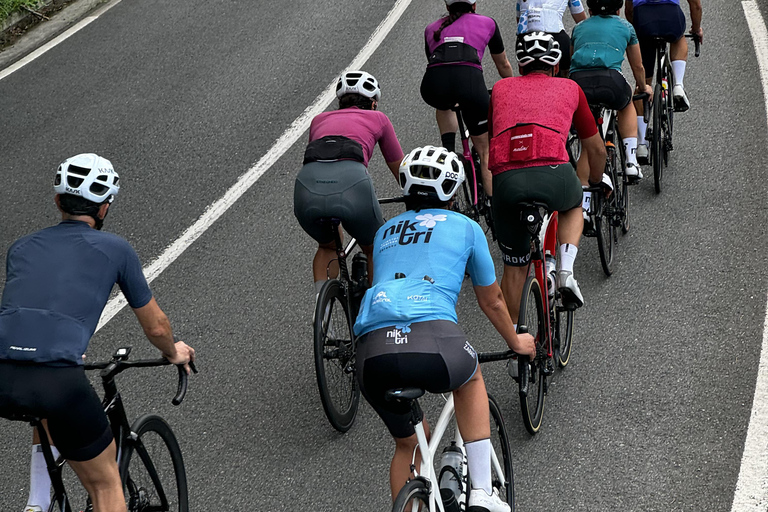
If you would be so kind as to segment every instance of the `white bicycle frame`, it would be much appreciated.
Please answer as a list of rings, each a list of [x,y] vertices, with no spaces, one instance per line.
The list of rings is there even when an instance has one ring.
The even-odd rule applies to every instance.
[[[429,512],[445,512],[439,490],[439,481],[435,469],[435,460],[440,443],[448,428],[452,423],[455,432],[454,439],[456,446],[460,448],[465,460],[461,477],[462,485],[467,491],[457,498],[462,509],[466,509],[464,505],[468,499],[469,486],[467,481],[468,473],[464,443],[459,431],[454,412],[454,399],[451,392],[447,398],[438,420],[432,432],[431,441],[427,440],[425,429],[422,421],[414,426],[417,436],[418,444],[414,451],[411,467],[416,468],[416,452],[420,453],[422,457],[421,464],[423,470],[420,474],[417,468],[413,470],[414,477],[420,476],[430,481],[429,506]],[[495,451],[492,446],[491,453],[491,467],[492,473],[500,476],[499,480],[504,481],[504,473]],[[412,506],[413,512],[418,512],[419,503],[414,502]]]

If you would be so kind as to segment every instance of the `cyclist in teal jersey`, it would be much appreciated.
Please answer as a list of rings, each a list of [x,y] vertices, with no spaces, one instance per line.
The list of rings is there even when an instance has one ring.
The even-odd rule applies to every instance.
[[[443,148],[427,147],[414,149],[400,166],[400,179],[408,211],[388,221],[376,233],[373,255],[376,273],[372,287],[363,298],[355,329],[358,336],[357,357],[357,377],[363,394],[385,423],[397,443],[389,472],[393,501],[409,477],[411,460],[417,441],[407,405],[385,401],[386,390],[403,387],[419,387],[435,393],[454,392],[456,421],[465,443],[473,489],[469,492],[468,512],[508,512],[511,508],[492,493],[490,459],[490,430],[488,400],[475,350],[457,323],[456,304],[465,273],[470,275],[480,307],[511,348],[521,355],[536,356],[533,336],[516,334],[496,278],[494,266],[483,230],[476,222],[449,209],[454,194],[464,179],[463,167],[457,156]]]
[[[661,37],[671,44],[669,54],[675,78],[675,82],[672,92],[676,111],[684,112],[690,108],[690,102],[684,88],[683,81],[687,64],[688,44],[684,34],[686,26],[685,16],[680,7],[680,0],[635,0],[626,2],[625,9],[626,18],[635,27],[639,41],[646,78],[646,83],[651,84],[655,70],[655,47],[653,38]],[[645,140],[647,127],[643,117],[643,102],[635,102],[640,144],[637,151],[638,159],[643,164],[648,164],[648,147]],[[702,0],[688,0],[692,26],[690,33],[696,36],[701,43],[703,41],[702,16]]]

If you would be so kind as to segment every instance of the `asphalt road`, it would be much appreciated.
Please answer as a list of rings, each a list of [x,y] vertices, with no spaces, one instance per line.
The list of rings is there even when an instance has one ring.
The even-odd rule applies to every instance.
[[[513,383],[500,366],[484,368],[487,385],[501,405],[511,436],[519,510],[730,511],[751,406],[768,291],[763,260],[766,249],[766,120],[754,51],[738,1],[714,0],[706,3],[703,57],[691,60],[685,79],[693,109],[675,118],[675,148],[661,195],[655,195],[651,178],[631,190],[632,230],[619,241],[615,276],[603,277],[594,239],[584,241],[575,267],[587,304],[578,312],[572,364],[553,379],[541,433],[532,439],[523,429]],[[128,238],[146,264],[153,260],[257,160],[360,50],[394,1],[301,2],[124,0],[105,15],[45,55],[0,82],[0,202],[4,207],[0,241],[1,265],[8,246],[19,236],[56,222],[51,186],[57,163],[75,153],[93,151],[111,159],[121,176],[122,190],[107,221],[107,229]],[[153,291],[181,336],[198,350],[200,374],[192,378],[186,402],[177,409],[170,405],[175,376],[172,371],[138,370],[118,380],[131,417],[154,411],[169,419],[186,455],[192,510],[386,510],[389,504],[387,473],[393,445],[379,419],[365,403],[351,432],[339,436],[324,418],[314,380],[310,322],[314,296],[309,267],[314,247],[292,216],[292,189],[304,149],[300,142],[279,159],[245,196],[152,284]],[[383,91],[381,110],[390,115],[404,149],[439,141],[433,115],[417,92],[424,67],[422,29],[442,13],[442,1],[414,2],[364,68],[380,79]],[[20,510],[26,497],[29,428],[2,420],[0,426],[0,510]],[[107,358],[117,346],[134,345],[138,356],[153,355],[130,311],[122,311],[92,339],[89,360]],[[499,349],[503,344],[468,293],[459,301],[459,318],[478,350]],[[513,2],[480,2],[480,11],[497,18],[508,45],[514,40]],[[370,166],[380,195],[396,194],[396,187],[378,154]],[[490,84],[498,77],[489,62],[485,75]],[[428,415],[439,402],[428,399]]]

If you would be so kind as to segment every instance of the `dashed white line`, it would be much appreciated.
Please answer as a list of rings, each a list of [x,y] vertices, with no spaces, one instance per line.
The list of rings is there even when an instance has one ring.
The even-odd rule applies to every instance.
[[[740,470],[731,510],[733,512],[765,512],[768,508],[768,305],[767,308],[756,386],[754,395],[750,420],[743,452]],[[768,33],[763,18],[756,2],[752,0],[745,0],[742,5],[752,37],[760,72],[766,110],[768,114]]]

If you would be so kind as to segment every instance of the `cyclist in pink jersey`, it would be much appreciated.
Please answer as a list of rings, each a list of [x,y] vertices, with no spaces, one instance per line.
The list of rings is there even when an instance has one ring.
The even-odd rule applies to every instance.
[[[443,147],[453,152],[456,147],[455,135],[458,128],[456,116],[452,109],[455,105],[459,105],[473,143],[479,154],[482,182],[487,194],[492,196],[492,182],[488,167],[488,139],[487,128],[489,97],[483,75],[481,62],[487,47],[501,77],[512,77],[513,70],[507,58],[498,25],[492,18],[476,14],[476,0],[445,0],[449,14],[428,25],[425,30],[425,51],[429,63],[421,84],[421,95],[425,102],[435,109]]]
[[[367,167],[377,143],[391,172],[398,180],[400,163],[404,155],[389,118],[377,110],[381,92],[377,81],[372,75],[361,71],[343,73],[338,82],[336,92],[340,109],[320,114],[312,120],[303,166],[296,179],[294,191],[294,213],[302,228],[319,243],[313,262],[313,276],[317,293],[327,278],[327,270],[332,260],[336,259],[335,243],[329,229],[321,223],[322,219],[337,218],[350,235],[356,238],[368,258],[369,280],[373,275],[371,254],[374,234],[384,221]]]
[[[490,151],[489,167],[492,173],[495,192],[493,206],[494,223],[504,264],[501,286],[513,321],[517,319],[522,289],[530,256],[530,234],[520,222],[518,203],[528,201],[545,202],[551,210],[559,211],[558,239],[560,244],[557,274],[557,283],[565,300],[580,306],[585,302],[573,274],[573,265],[583,227],[581,209],[582,191],[581,184],[571,164],[566,149],[566,141],[571,125],[575,126],[590,166],[590,183],[602,183],[606,156],[605,149],[583,92],[575,82],[557,76],[561,52],[559,45],[550,34],[535,32],[519,35],[516,54],[522,76],[500,80],[493,88],[489,115]]]

